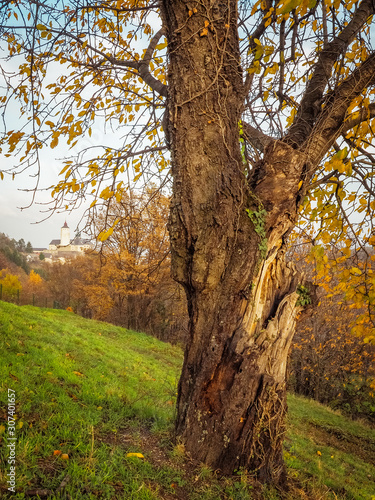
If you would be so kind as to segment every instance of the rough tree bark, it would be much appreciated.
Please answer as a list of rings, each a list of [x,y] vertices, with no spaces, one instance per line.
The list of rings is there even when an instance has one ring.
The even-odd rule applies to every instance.
[[[194,458],[226,473],[242,467],[255,471],[261,480],[281,484],[286,479],[282,451],[286,405],[286,369],[288,353],[293,336],[296,317],[302,308],[298,304],[298,277],[292,265],[284,260],[286,237],[295,223],[301,196],[299,185],[313,172],[307,162],[308,154],[293,141],[268,141],[264,150],[263,160],[248,174],[240,150],[238,129],[244,97],[243,73],[241,68],[237,22],[237,0],[214,1],[200,0],[199,9],[207,15],[195,15],[184,0],[163,0],[162,12],[169,52],[169,135],[171,142],[173,190],[169,227],[171,240],[173,277],[184,286],[188,300],[189,320],[189,338],[178,392],[176,434]]]

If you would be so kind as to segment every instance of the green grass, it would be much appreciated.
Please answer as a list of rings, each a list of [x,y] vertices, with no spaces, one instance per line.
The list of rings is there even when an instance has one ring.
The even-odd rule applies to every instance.
[[[177,381],[182,362],[182,353],[180,349],[143,334],[130,331],[108,324],[84,319],[69,312],[25,306],[21,307],[0,301],[0,341],[1,351],[0,374],[0,498],[82,499],[132,500],[165,499],[209,500],[294,499],[375,499],[375,431],[359,423],[353,422],[312,401],[289,396],[288,432],[285,443],[285,455],[291,479],[291,490],[285,494],[260,485],[244,472],[232,478],[220,477],[204,465],[194,464],[185,455],[182,447],[175,447],[171,442]],[[6,426],[8,388],[14,389],[16,398],[16,454],[16,494],[7,492],[8,430]],[[145,458],[126,457],[131,452],[141,453]],[[68,454],[68,460],[63,460],[61,454]]]
[[[336,498],[352,500],[375,499],[375,430],[359,422],[352,421],[336,412],[314,401],[295,396],[289,394],[288,434],[284,445],[285,451],[285,458],[291,474],[311,486],[325,487],[333,490],[326,498]]]

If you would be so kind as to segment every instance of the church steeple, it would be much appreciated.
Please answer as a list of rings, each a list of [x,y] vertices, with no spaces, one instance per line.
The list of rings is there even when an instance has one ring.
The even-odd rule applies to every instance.
[[[61,238],[60,245],[63,246],[68,246],[70,243],[70,230],[68,226],[66,220],[65,222],[61,229]]]

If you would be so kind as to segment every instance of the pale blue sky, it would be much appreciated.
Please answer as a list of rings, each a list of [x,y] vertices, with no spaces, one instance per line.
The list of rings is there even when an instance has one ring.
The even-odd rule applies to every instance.
[[[29,205],[32,199],[32,193],[23,191],[23,189],[32,189],[35,185],[36,179],[30,175],[34,169],[15,176],[14,180],[9,176],[5,176],[4,180],[0,180],[0,231],[17,240],[23,238],[26,242],[30,241],[34,248],[47,246],[51,240],[60,237],[60,229],[66,220],[71,230],[72,235],[84,212],[84,207],[71,213],[67,211],[52,214],[47,220],[43,221],[49,214],[45,211],[49,207],[45,204],[52,200],[50,191],[43,190],[36,193],[35,201],[30,208],[20,209]],[[59,173],[63,167],[63,158],[79,151],[71,150],[62,143],[55,149],[45,148],[40,151],[41,159],[41,173],[39,187],[46,188],[57,182]],[[0,169],[4,170],[17,163],[17,158],[7,158],[0,153]],[[12,110],[12,117],[16,123],[7,123],[9,130],[17,127],[16,121],[19,120],[19,111],[15,106]],[[82,139],[83,146],[87,146],[84,139]],[[2,125],[0,121],[0,132],[2,132]],[[94,136],[98,141],[98,132]]]
[[[60,237],[60,229],[66,220],[71,230],[72,235],[77,224],[83,213],[83,210],[77,210],[71,214],[67,213],[54,213],[48,220],[37,223],[47,216],[39,211],[44,208],[36,204],[22,211],[18,207],[26,205],[31,195],[19,191],[15,183],[10,181],[0,183],[0,231],[17,240],[23,238],[26,242],[30,241],[33,247],[47,247],[50,241]]]

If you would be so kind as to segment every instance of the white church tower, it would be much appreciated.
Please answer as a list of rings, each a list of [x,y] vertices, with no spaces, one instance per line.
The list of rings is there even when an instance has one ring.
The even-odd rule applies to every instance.
[[[70,243],[70,230],[68,226],[66,220],[65,222],[61,229],[61,236],[60,245],[63,246],[68,246]]]

